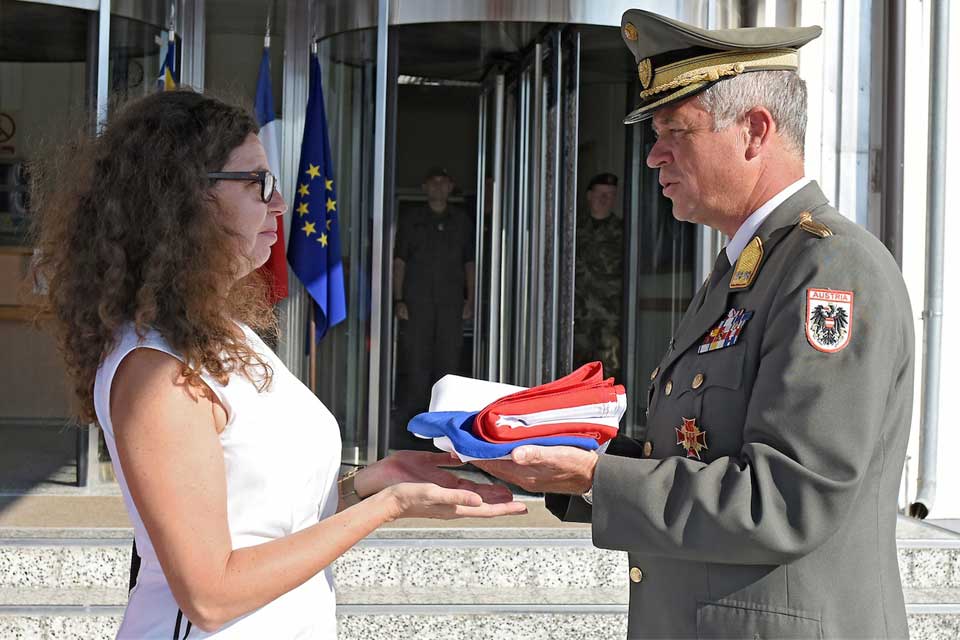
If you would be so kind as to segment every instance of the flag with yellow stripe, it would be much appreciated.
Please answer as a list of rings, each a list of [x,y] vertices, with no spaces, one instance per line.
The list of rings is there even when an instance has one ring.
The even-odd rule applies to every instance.
[[[166,50],[160,70],[159,76],[157,82],[157,88],[161,91],[168,91],[176,89],[179,84],[180,77],[179,72],[179,66],[177,63],[177,52],[175,31],[169,30]]]

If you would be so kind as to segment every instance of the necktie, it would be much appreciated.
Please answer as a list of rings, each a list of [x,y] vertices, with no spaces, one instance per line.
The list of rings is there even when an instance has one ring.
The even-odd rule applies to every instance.
[[[720,251],[715,262],[713,269],[710,274],[708,283],[697,309],[701,307],[706,299],[719,283],[729,270],[730,264],[724,247]]]
[[[712,272],[711,272],[707,290],[708,295],[715,287],[721,279],[727,272],[730,266],[726,251],[724,246],[720,251],[715,262]]]

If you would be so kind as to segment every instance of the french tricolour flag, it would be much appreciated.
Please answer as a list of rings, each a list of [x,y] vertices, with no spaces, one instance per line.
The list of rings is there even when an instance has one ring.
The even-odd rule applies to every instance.
[[[259,138],[266,152],[270,171],[276,175],[280,173],[280,124],[275,115],[270,75],[270,38],[267,34],[264,43],[264,48],[259,69],[254,107],[257,120],[260,127]],[[272,246],[269,261],[261,268],[270,285],[270,298],[272,303],[276,303],[288,296],[288,282],[283,220],[281,215],[277,220],[277,242]]]

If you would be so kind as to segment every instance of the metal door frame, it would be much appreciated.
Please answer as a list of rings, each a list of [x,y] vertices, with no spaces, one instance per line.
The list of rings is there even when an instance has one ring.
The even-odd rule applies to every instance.
[[[474,377],[532,386],[557,377],[562,367],[569,367],[572,353],[572,331],[561,329],[561,298],[565,299],[563,321],[572,321],[574,250],[562,251],[561,240],[572,241],[575,223],[577,134],[573,132],[571,145],[565,145],[563,127],[571,125],[566,100],[572,100],[574,118],[579,104],[579,35],[575,30],[567,42],[568,25],[554,26],[539,36],[523,59],[511,67],[491,69],[480,94],[478,163],[476,311],[474,323]],[[487,204],[484,181],[491,160],[493,168],[493,202]],[[572,65],[572,79],[564,76],[565,63],[571,63],[563,53],[569,48]],[[572,175],[562,171],[573,153]],[[487,232],[486,205],[490,204],[489,234]],[[485,314],[480,300],[490,300]],[[548,114],[552,109],[553,119],[548,131]],[[505,210],[514,211],[505,219]],[[566,188],[572,179],[573,189]]]

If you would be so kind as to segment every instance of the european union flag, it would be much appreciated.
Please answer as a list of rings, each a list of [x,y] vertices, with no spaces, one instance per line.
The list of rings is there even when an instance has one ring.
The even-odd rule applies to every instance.
[[[169,34],[165,57],[161,66],[160,73],[157,82],[157,86],[160,91],[168,91],[176,89],[179,82],[179,74],[176,63],[176,44],[174,31],[170,30]]]
[[[311,55],[309,92],[293,210],[290,238],[287,255],[289,263],[315,302],[317,340],[322,339],[328,328],[346,319],[346,300],[344,284],[337,201],[322,88],[321,69],[316,55]]]

